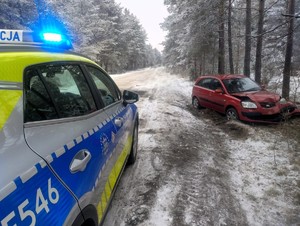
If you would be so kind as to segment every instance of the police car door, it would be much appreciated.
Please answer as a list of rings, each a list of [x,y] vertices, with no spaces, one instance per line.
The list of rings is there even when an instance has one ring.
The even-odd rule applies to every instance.
[[[114,148],[112,144],[112,134],[115,129],[108,116],[100,106],[96,103],[80,65],[75,63],[64,63],[56,64],[52,63],[35,66],[28,68],[25,75],[26,108],[25,115],[25,136],[29,146],[36,152],[45,159],[64,184],[72,191],[77,199],[82,209],[91,204],[99,214],[98,218],[101,219],[103,213],[102,206],[106,206],[111,192],[108,183],[108,177],[112,169],[108,156],[110,156]]]
[[[2,113],[0,118],[0,157],[1,161],[0,168],[1,175],[0,186],[0,218],[1,226],[18,225],[47,225],[51,222],[52,225],[59,225],[68,224],[67,219],[72,211],[75,216],[80,213],[76,200],[52,172],[43,159],[31,150],[28,147],[24,139],[23,128],[23,105],[22,86],[21,82],[15,83],[0,82],[0,112]],[[10,61],[6,58],[5,64],[12,66],[6,68],[11,68],[16,65],[14,61]],[[14,70],[7,70],[5,74],[9,77]],[[3,64],[0,68],[3,69]]]
[[[121,93],[116,85],[110,77],[103,71],[93,66],[87,65],[86,67],[92,78],[97,88],[99,94],[105,106],[105,111],[109,118],[110,122],[114,125],[115,131],[111,135],[112,141],[114,145],[114,153],[109,157],[113,159],[115,176],[110,178],[110,184],[113,189],[119,176],[124,166],[126,158],[127,158],[131,148],[132,137],[134,122],[134,113],[130,106],[125,106],[122,100]]]

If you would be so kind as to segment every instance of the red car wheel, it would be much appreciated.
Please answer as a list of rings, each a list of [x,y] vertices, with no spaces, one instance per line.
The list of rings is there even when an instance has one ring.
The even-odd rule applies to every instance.
[[[200,105],[198,99],[195,97],[193,97],[192,104],[195,109],[200,109]]]
[[[237,111],[233,108],[228,108],[226,112],[226,116],[228,120],[239,120],[239,117]]]

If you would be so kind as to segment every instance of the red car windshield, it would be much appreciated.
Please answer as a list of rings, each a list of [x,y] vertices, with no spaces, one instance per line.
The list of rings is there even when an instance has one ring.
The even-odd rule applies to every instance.
[[[223,80],[223,82],[226,88],[229,93],[236,93],[245,92],[256,91],[260,91],[261,89],[261,87],[255,82],[249,78],[234,78],[230,79],[227,79]]]

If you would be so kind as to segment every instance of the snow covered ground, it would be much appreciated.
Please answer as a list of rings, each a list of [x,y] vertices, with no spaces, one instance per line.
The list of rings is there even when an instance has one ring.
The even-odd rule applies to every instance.
[[[207,109],[198,111],[191,107],[191,98],[192,82],[180,76],[167,73],[163,68],[149,68],[144,70],[112,76],[121,89],[128,89],[139,93],[141,100],[137,103],[140,114],[139,149],[137,162],[124,171],[103,226],[124,225],[159,226],[218,225],[300,225],[300,140],[299,133],[293,133],[295,128],[300,126],[300,119],[274,126],[250,125],[238,122],[227,122],[225,117]]]
[[[290,100],[300,105],[300,71],[298,71],[295,76],[291,76],[290,79]],[[282,80],[283,80],[281,76],[274,76],[269,83],[268,88],[273,91],[279,94],[281,94],[282,88]]]

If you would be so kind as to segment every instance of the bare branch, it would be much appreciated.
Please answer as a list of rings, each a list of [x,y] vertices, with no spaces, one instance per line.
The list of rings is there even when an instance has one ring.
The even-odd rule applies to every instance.
[[[260,36],[273,32],[279,28],[287,24],[289,22],[286,22],[282,23],[269,30],[257,35],[250,35],[255,38],[259,36]]]
[[[300,15],[296,14],[298,15],[284,14],[283,13],[280,15],[287,17],[300,18]]]

